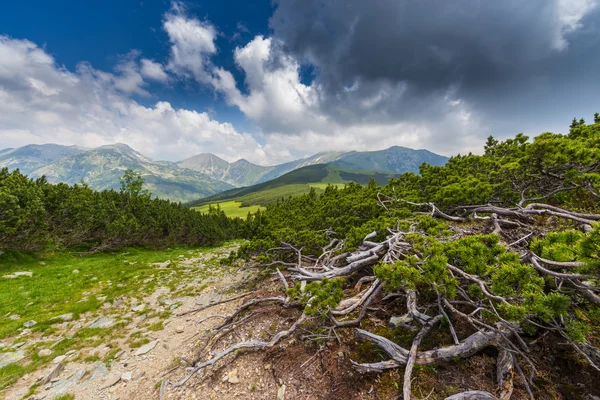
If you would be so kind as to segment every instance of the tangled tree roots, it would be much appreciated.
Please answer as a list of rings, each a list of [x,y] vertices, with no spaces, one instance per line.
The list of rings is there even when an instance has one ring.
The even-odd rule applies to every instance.
[[[530,386],[536,372],[528,344],[523,337],[523,324],[537,327],[538,332],[551,331],[562,335],[591,366],[600,371],[600,351],[588,343],[576,342],[569,337],[563,318],[550,317],[543,320],[534,315],[526,315],[517,322],[503,316],[502,307],[523,303],[522,295],[507,296],[495,291],[489,276],[479,276],[447,261],[437,274],[446,274],[456,285],[456,295],[449,295],[450,291],[438,284],[431,283],[428,296],[421,296],[417,286],[409,285],[388,290],[384,278],[374,274],[374,265],[390,265],[411,259],[422,274],[428,256],[415,245],[415,236],[428,236],[414,224],[404,232],[397,227],[389,227],[385,240],[375,243],[376,232],[367,235],[357,251],[340,255],[344,242],[334,238],[318,258],[304,256],[302,249],[286,242],[270,252],[278,254],[268,266],[285,267],[286,275],[277,268],[276,273],[286,290],[292,286],[287,282],[298,283],[300,293],[304,293],[308,282],[323,282],[334,278],[343,279],[345,289],[353,295],[343,298],[336,307],[320,311],[315,317],[334,333],[336,329],[352,328],[357,339],[367,341],[380,348],[389,356],[389,360],[371,363],[351,362],[359,373],[377,373],[385,370],[404,367],[403,398],[411,399],[411,378],[413,366],[470,357],[488,347],[498,348],[496,381],[498,388],[495,394],[474,390],[453,395],[447,399],[511,399],[514,375],[519,374],[528,393],[533,398]],[[583,261],[559,262],[543,258],[529,250],[529,243],[541,234],[534,223],[534,217],[550,217],[563,220],[584,231],[590,231],[593,224],[600,220],[600,215],[578,213],[539,203],[509,208],[487,205],[463,207],[444,212],[431,203],[412,203],[379,194],[380,204],[388,211],[396,204],[408,204],[419,212],[427,208],[427,215],[456,223],[478,221],[488,224],[488,231],[500,235],[505,248],[520,255],[520,264],[535,269],[532,273],[554,281],[554,292],[597,305],[600,301],[597,274],[572,272],[583,265]],[[190,377],[238,350],[259,350],[273,347],[289,336],[310,317],[307,312],[314,298],[302,302],[288,296],[248,300],[233,314],[220,317],[225,320],[217,327],[213,337],[244,322],[259,307],[269,304],[300,309],[296,321],[287,328],[275,334],[269,342],[255,341],[238,343],[207,358],[200,353],[189,373],[178,385],[183,385]],[[407,314],[396,318],[397,325],[416,332],[411,347],[406,349],[386,338],[360,328],[361,321],[369,318],[377,310],[393,304],[403,298]],[[423,351],[419,349],[422,340],[432,329],[448,329],[455,344]],[[459,225],[454,227],[454,236],[444,239],[448,243],[469,235]],[[472,333],[458,332],[454,327],[459,319]],[[520,362],[528,364],[529,377],[524,374]],[[480,295],[476,298],[472,294],[472,287],[478,288]],[[437,326],[444,320],[443,328]]]

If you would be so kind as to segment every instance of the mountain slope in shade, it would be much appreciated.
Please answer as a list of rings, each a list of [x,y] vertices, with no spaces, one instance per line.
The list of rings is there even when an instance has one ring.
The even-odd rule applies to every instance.
[[[65,146],[54,144],[44,144],[42,145],[28,145],[15,149],[5,149],[0,152],[0,168],[7,167],[11,170],[18,169],[24,174],[28,175],[35,170],[47,164],[68,156],[84,152],[88,149],[77,146]]]
[[[36,177],[45,175],[50,183],[64,182],[70,185],[84,181],[96,190],[115,189],[120,188],[120,180],[125,170],[131,169],[141,174],[145,181],[144,187],[150,191],[154,196],[179,201],[186,201],[215,194],[233,188],[229,184],[215,180],[204,174],[188,169],[178,167],[175,163],[163,161],[155,161],[137,152],[125,144],[114,144],[100,147],[81,153],[62,158],[33,171],[29,176]]]
[[[236,201],[241,202],[243,206],[259,205],[266,206],[275,202],[284,197],[300,195],[307,193],[312,189],[320,193],[330,184],[338,186],[353,182],[365,185],[373,178],[378,185],[385,185],[389,180],[398,176],[398,174],[389,173],[378,171],[357,171],[326,164],[315,164],[298,168],[272,180],[245,187],[232,189],[212,196],[188,203],[188,206],[195,206],[212,203],[218,203],[226,201]]]
[[[252,185],[267,173],[274,168],[261,166],[248,162],[247,160],[241,159],[233,163],[228,162],[211,153],[203,153],[176,163],[178,166],[194,170],[207,175],[214,179],[226,182],[236,187]]]
[[[309,157],[274,166],[273,169],[261,177],[262,178],[255,183],[260,183],[269,181],[290,172],[303,167],[319,164],[326,164],[339,158],[339,157],[345,153],[339,152],[321,152]]]
[[[355,170],[372,170],[387,171],[397,173],[411,172],[418,173],[420,165],[425,162],[433,166],[440,166],[446,164],[448,158],[431,152],[426,150],[416,150],[398,146],[394,146],[387,149],[378,151],[360,152],[353,151],[344,154],[330,164]]]

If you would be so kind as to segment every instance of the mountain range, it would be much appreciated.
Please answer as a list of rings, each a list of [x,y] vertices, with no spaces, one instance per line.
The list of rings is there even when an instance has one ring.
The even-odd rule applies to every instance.
[[[127,145],[119,143],[90,149],[77,146],[64,146],[55,144],[29,145],[14,149],[0,149],[0,167],[7,167],[11,170],[18,169],[23,173],[33,178],[44,176],[52,183],[63,182],[71,185],[83,181],[96,190],[117,189],[120,185],[119,179],[126,169],[131,169],[141,174],[145,180],[145,187],[157,197],[180,201],[189,201],[213,195],[235,188],[244,187],[266,182],[303,167],[320,164],[332,165],[347,170],[381,172],[387,174],[397,174],[405,172],[418,172],[419,166],[424,162],[434,165],[444,165],[448,158],[425,150],[416,150],[395,146],[384,150],[367,152],[324,152],[308,157],[278,165],[268,166],[257,165],[243,159],[230,163],[213,154],[203,153],[178,162],[156,161],[141,154]]]
[[[431,165],[444,165],[449,158],[424,150],[416,150],[398,146],[394,146],[384,150],[363,152],[354,151],[346,152],[322,152],[309,157],[274,166],[259,166],[242,159],[233,163],[229,163],[213,154],[207,153],[200,154],[176,163],[181,167],[192,169],[205,174],[215,179],[223,181],[237,187],[243,187],[265,182],[272,180],[289,172],[309,165],[324,164],[332,165],[348,169],[363,171],[378,171],[395,174],[406,172],[418,173],[420,165],[425,162]]]

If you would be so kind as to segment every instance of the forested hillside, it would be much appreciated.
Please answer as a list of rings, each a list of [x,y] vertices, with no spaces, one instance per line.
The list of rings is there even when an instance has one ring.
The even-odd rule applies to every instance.
[[[207,214],[200,214],[168,200],[153,199],[147,190],[142,189],[143,179],[133,171],[127,171],[121,180],[121,190],[95,191],[85,184],[68,185],[63,183],[51,184],[43,177],[34,180],[23,175],[17,170],[10,172],[5,168],[0,171],[0,250],[25,250],[32,251],[54,248],[58,249],[77,248],[95,251],[134,245],[161,246],[175,244],[186,245],[212,245],[234,237],[243,236],[243,221],[228,219],[222,211],[214,210]]]
[[[403,384],[396,386],[405,399],[412,399],[411,388],[418,387],[421,394],[436,374],[422,382],[416,376],[423,376],[420,366],[449,363],[459,369],[460,361],[491,347],[497,359],[495,379],[480,375],[481,391],[468,390],[462,394],[435,384],[438,393],[446,393],[452,399],[509,399],[514,393],[516,398],[583,398],[588,394],[599,395],[596,383],[600,366],[600,120],[597,114],[594,125],[575,120],[568,135],[545,133],[531,140],[522,134],[502,142],[489,137],[483,155],[455,155],[444,167],[421,166],[420,174],[406,173],[384,186],[350,184],[342,189],[329,186],[321,196],[313,192],[299,197],[283,199],[249,221],[252,240],[240,250],[237,256],[264,269],[277,269],[287,295],[251,300],[225,321],[225,326],[256,312],[256,304],[280,304],[282,314],[290,318],[290,308],[297,310],[293,321],[265,342],[241,342],[214,355],[201,353],[192,374],[241,349],[268,349],[298,330],[330,343],[347,342],[351,348],[349,368],[360,376],[392,370]],[[331,378],[335,385],[360,385],[341,373]],[[577,375],[570,374],[573,363],[579,365]]]

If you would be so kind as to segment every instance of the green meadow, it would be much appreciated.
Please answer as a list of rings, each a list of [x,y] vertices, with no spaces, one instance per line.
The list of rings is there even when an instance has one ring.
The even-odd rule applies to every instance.
[[[207,204],[200,206],[191,208],[199,212],[206,213],[208,212],[210,206],[215,207],[218,205],[221,210],[224,211],[227,216],[233,218],[238,217],[242,218],[246,218],[249,212],[251,213],[255,213],[259,210],[263,210],[266,208],[261,206],[256,205],[248,206],[243,206],[241,201],[227,201],[223,202],[211,204]]]
[[[28,342],[23,348],[31,362],[24,364],[10,364],[0,370],[0,390],[15,382],[19,377],[49,363],[54,357],[67,351],[114,341],[123,330],[114,328],[131,321],[118,317],[116,326],[108,329],[84,327],[71,337],[54,344],[51,355],[42,358],[37,355],[43,344],[30,342],[32,337],[60,335],[62,320],[55,318],[70,313],[75,322],[85,315],[88,322],[96,315],[107,313],[101,310],[105,304],[130,298],[140,298],[151,294],[159,287],[169,287],[171,295],[192,296],[197,294],[205,287],[179,289],[190,267],[180,262],[181,258],[199,257],[207,253],[213,253],[218,257],[226,254],[221,254],[221,248],[180,247],[160,250],[137,248],[125,248],[118,251],[85,255],[69,252],[35,254],[11,252],[0,255],[0,344],[0,352],[12,351],[11,347],[18,342]],[[216,260],[193,270],[194,280],[220,274],[222,269]],[[167,316],[152,310],[145,310],[149,317],[167,318]],[[24,325],[27,321],[35,321],[28,334]],[[14,276],[18,272],[31,272],[31,276]],[[167,267],[152,264],[170,262]],[[230,246],[236,242],[229,242],[224,246]]]

